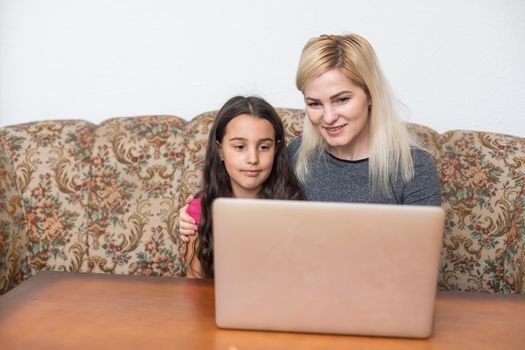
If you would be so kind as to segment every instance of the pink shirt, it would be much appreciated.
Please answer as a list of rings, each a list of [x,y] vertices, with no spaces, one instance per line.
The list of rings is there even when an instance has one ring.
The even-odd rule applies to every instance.
[[[197,226],[201,225],[200,224],[201,204],[201,198],[194,198],[190,203],[187,208],[187,212],[196,222]]]

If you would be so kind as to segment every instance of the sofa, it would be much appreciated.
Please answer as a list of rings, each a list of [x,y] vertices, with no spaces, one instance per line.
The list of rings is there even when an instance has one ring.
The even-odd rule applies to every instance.
[[[188,120],[169,115],[113,118],[98,124],[80,120],[41,121],[3,127],[0,131],[0,294],[6,292],[39,271],[48,270],[117,274],[129,274],[184,277],[187,273],[186,244],[177,238],[178,210],[199,188],[208,131],[216,112],[207,112]],[[515,136],[473,131],[449,131],[441,134],[425,126],[408,124],[412,134],[434,156],[442,184],[442,206],[447,214],[438,284],[441,291],[458,291],[525,294],[525,139]],[[285,125],[287,143],[301,134],[304,111],[296,109],[277,109]]]

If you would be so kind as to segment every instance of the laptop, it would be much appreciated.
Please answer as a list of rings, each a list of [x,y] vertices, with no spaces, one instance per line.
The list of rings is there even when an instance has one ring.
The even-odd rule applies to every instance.
[[[215,291],[216,325],[222,328],[377,336],[425,338],[431,336],[445,214],[441,207],[337,203],[297,201],[219,198],[213,204]]]

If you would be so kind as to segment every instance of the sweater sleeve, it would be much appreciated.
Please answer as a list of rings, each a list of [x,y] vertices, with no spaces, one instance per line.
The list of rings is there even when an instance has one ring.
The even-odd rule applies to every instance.
[[[441,189],[436,167],[432,158],[429,153],[423,150],[418,149],[413,151],[414,167],[414,176],[413,180],[405,185],[403,196],[403,204],[412,205],[421,205],[440,206],[441,202],[440,198],[441,194]]]

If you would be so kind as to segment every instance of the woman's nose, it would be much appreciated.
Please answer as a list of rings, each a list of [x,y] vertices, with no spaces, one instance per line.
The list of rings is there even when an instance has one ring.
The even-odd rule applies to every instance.
[[[337,120],[338,118],[336,110],[331,106],[327,106],[324,110],[323,115],[323,119],[325,123],[330,124],[331,124]]]

